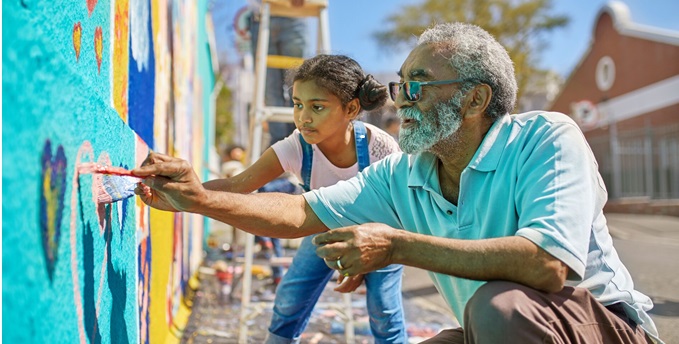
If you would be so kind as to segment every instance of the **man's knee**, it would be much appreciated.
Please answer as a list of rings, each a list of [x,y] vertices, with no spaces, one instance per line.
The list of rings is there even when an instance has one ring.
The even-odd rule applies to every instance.
[[[511,320],[516,321],[516,317],[517,305],[524,304],[524,300],[530,297],[527,295],[533,290],[521,284],[505,281],[492,281],[485,284],[479,288],[468,302],[465,309],[465,324],[481,328],[496,328],[501,327],[506,324]]]

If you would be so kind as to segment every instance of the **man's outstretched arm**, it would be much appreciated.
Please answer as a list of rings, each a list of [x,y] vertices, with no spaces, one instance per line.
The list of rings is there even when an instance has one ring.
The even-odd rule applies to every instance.
[[[328,229],[318,218],[301,195],[293,195],[273,193],[247,195],[208,190],[205,189],[191,166],[185,160],[151,152],[140,168],[132,170],[133,174],[143,179],[136,192],[147,205],[164,210],[172,209],[200,214],[229,224],[235,227],[257,235],[282,238],[295,238],[321,232]]]

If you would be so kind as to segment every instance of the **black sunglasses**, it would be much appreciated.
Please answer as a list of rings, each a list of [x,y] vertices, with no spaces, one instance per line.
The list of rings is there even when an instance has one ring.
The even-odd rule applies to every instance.
[[[389,92],[392,100],[395,101],[402,87],[404,90],[404,95],[406,100],[410,102],[415,102],[419,101],[422,95],[422,86],[431,85],[439,85],[456,83],[468,81],[468,79],[451,79],[453,80],[430,81],[426,82],[414,81],[408,81],[400,83],[396,82],[389,82]]]

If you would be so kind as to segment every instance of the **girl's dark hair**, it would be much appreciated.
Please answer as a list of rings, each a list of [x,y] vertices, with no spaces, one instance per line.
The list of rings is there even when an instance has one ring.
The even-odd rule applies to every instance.
[[[318,86],[323,88],[338,97],[341,101],[343,106],[355,98],[358,98],[362,109],[368,111],[376,109],[384,105],[388,96],[387,87],[376,80],[370,74],[366,75],[360,66],[355,60],[343,55],[333,55],[321,54],[305,60],[298,68],[290,70],[287,75],[288,84],[292,84],[296,81],[315,81]]]

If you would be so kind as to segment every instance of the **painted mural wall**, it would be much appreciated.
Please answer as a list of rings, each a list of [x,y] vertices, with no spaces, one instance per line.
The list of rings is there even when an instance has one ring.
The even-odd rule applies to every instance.
[[[201,262],[205,222],[202,217],[151,210],[135,197],[108,204],[102,202],[103,176],[77,173],[79,164],[90,162],[130,168],[140,165],[150,148],[190,160],[201,176],[210,141],[210,92],[214,84],[205,25],[208,0],[9,0],[2,2],[3,21],[2,36],[3,43],[2,246],[2,341],[8,343],[160,343],[175,339],[185,308],[183,301],[189,280]]]

